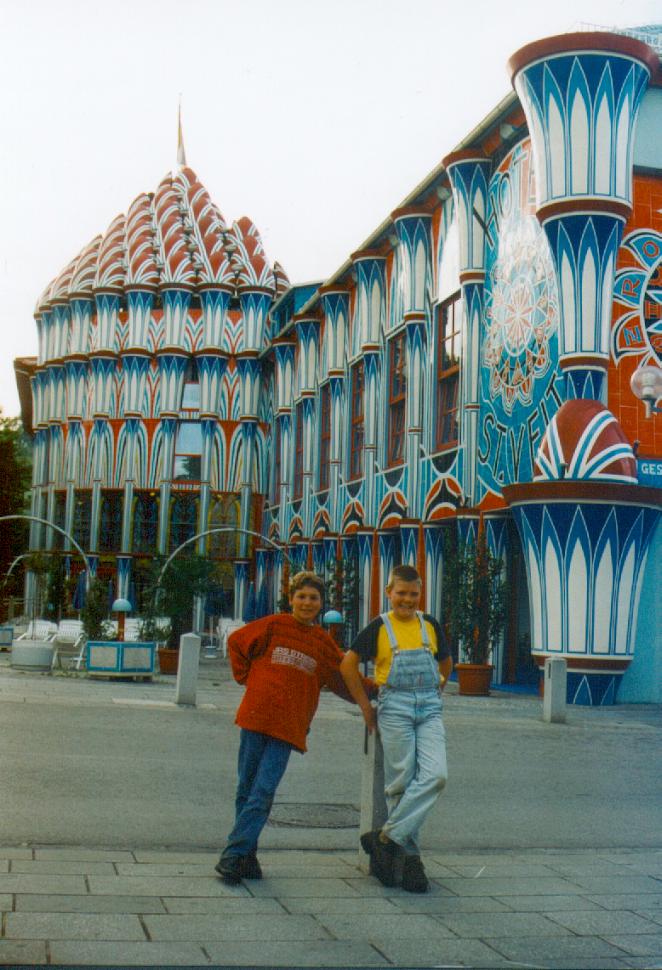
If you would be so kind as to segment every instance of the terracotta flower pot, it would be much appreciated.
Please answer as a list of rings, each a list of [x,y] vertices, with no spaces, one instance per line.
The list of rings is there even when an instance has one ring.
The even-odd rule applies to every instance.
[[[171,674],[176,675],[178,672],[179,650],[172,648],[159,647],[157,651],[158,656],[160,673],[165,674]]]
[[[488,696],[490,693],[490,685],[492,678],[493,666],[488,664],[479,664],[457,663],[455,667],[458,680],[459,694],[473,696]]]

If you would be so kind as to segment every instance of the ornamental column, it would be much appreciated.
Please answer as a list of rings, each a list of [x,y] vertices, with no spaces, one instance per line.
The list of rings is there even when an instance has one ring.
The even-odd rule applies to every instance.
[[[561,317],[561,344],[560,365],[566,376],[566,397],[596,399],[606,403],[606,375],[608,367],[614,269],[624,225],[632,211],[632,175],[634,135],[638,110],[650,76],[658,69],[658,57],[650,47],[632,38],[604,32],[565,34],[525,46],[512,56],[508,66],[528,123],[535,163],[537,216],[547,236],[558,277]]]
[[[291,416],[294,376],[295,342],[286,340],[277,340],[274,344],[275,355],[276,423],[276,447],[280,443],[280,452],[275,458],[277,480],[275,484],[276,493],[279,499],[278,527],[281,541],[285,541],[289,533],[288,506],[290,495],[290,483],[289,479],[292,423]]]
[[[458,222],[460,253],[460,277],[465,317],[460,383],[460,447],[459,451],[460,477],[464,495],[469,505],[474,505],[478,500],[476,479],[477,435],[479,412],[480,335],[483,316],[485,269],[485,238],[488,192],[491,163],[479,149],[454,152],[443,160],[451,183]]]
[[[379,408],[379,386],[381,367],[380,339],[385,311],[385,273],[386,257],[374,251],[366,250],[351,254],[357,276],[357,317],[360,330],[360,344],[363,356],[364,372],[364,444],[363,448],[364,490],[364,524],[376,523],[378,510],[375,495],[376,462],[377,456],[377,420]]]
[[[330,284],[320,288],[325,322],[323,357],[323,372],[328,373],[331,399],[331,427],[329,489],[329,514],[332,530],[336,533],[341,532],[341,521],[344,502],[341,492],[342,445],[344,430],[343,416],[346,378],[345,370],[346,354],[346,344],[349,316],[349,293],[341,284]]]
[[[303,430],[303,473],[302,516],[304,536],[312,538],[313,526],[313,500],[314,482],[318,472],[317,462],[313,456],[320,456],[314,440],[315,406],[317,382],[317,365],[319,349],[319,336],[320,322],[318,318],[295,316],[295,322],[299,349],[298,366],[299,391],[302,400]]]
[[[255,458],[256,436],[258,420],[258,408],[261,378],[261,365],[255,350],[243,351],[237,358],[237,368],[241,385],[241,412],[240,416],[242,445],[242,472],[240,488],[240,528],[247,530],[250,529]],[[249,537],[242,532],[239,543],[240,556],[248,558]]]

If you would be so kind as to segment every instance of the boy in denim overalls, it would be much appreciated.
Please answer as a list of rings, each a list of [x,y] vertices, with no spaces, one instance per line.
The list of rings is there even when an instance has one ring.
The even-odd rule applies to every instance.
[[[362,834],[360,843],[371,858],[371,870],[385,886],[395,885],[394,864],[398,848],[404,852],[402,887],[410,892],[425,892],[429,885],[420,857],[418,839],[421,825],[436,801],[447,780],[445,733],[442,717],[442,689],[452,670],[452,659],[441,628],[434,618],[417,610],[422,592],[421,577],[412,566],[397,566],[392,571],[385,591],[392,609],[375,619],[359,633],[341,664],[341,672],[353,697],[360,706],[369,731],[378,725],[384,753],[384,778],[388,817],[381,830]],[[379,688],[377,715],[361,683],[358,664],[362,661],[375,661],[375,682]]]

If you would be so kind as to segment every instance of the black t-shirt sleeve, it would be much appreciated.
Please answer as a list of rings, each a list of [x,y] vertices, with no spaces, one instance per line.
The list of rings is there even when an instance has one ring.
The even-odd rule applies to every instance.
[[[424,614],[424,619],[429,622],[432,626],[436,635],[438,651],[437,652],[437,661],[438,663],[452,655],[442,628],[436,618],[428,614]]]
[[[378,633],[383,621],[381,617],[377,617],[359,632],[349,648],[358,655],[362,661],[369,661],[375,659],[377,652]]]

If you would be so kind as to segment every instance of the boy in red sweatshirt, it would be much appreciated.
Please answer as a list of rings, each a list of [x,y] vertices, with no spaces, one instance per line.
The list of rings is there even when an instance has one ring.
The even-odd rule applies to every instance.
[[[349,702],[353,700],[339,671],[343,653],[330,636],[315,623],[322,607],[323,581],[312,572],[300,572],[291,579],[289,591],[291,614],[275,614],[248,624],[232,634],[227,642],[234,679],[247,687],[235,721],[241,729],[238,765],[238,783],[235,802],[235,823],[215,870],[227,884],[237,884],[243,879],[259,879],[263,875],[256,854],[259,835],[267,821],[277,788],[284,774],[292,749],[305,753],[307,733],[317,708],[321,687],[326,686]],[[365,681],[366,691],[374,693],[372,681]]]

